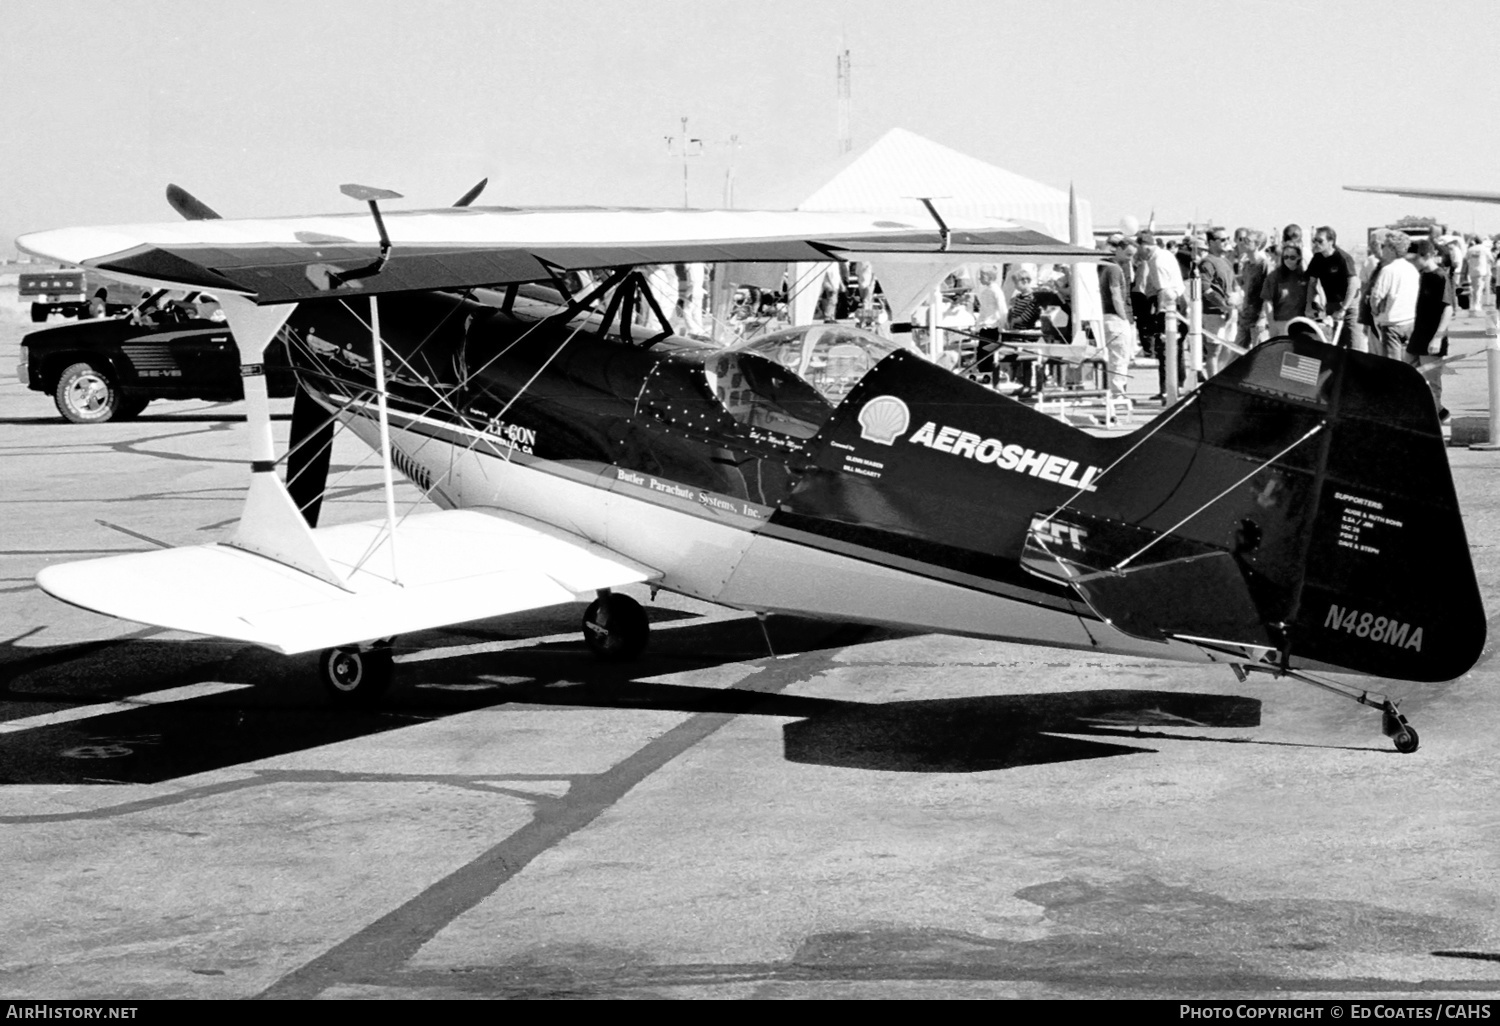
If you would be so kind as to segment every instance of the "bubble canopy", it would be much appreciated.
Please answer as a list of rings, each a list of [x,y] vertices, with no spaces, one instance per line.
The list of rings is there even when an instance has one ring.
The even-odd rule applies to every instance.
[[[880,360],[901,347],[884,338],[856,327],[838,324],[814,324],[784,329],[732,347],[728,352],[753,354],[771,360],[797,375],[833,405],[837,405]]]
[[[900,347],[863,329],[837,324],[819,324],[790,328],[745,342],[707,358],[703,365],[708,384],[729,415],[744,424],[801,439],[811,438],[858,382],[884,358]]]

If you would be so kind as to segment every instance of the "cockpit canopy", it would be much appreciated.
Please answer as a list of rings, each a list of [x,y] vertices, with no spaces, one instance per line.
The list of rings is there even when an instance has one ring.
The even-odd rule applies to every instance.
[[[855,384],[897,346],[871,333],[842,325],[820,324],[789,328],[705,357],[703,367],[708,386],[726,412],[742,425],[797,439],[812,438]]]
[[[788,329],[722,350],[696,345],[661,352],[638,393],[637,408],[668,428],[690,434],[749,441],[773,451],[796,452],[822,429],[839,403],[878,362],[899,347],[863,330],[837,325],[812,325]]]
[[[815,324],[784,329],[732,347],[727,353],[748,353],[771,360],[799,377],[835,407],[879,361],[900,347],[889,340],[855,327],[837,324]]]

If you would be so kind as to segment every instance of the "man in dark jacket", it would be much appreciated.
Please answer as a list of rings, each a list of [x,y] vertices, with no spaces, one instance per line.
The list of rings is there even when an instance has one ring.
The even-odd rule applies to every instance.
[[[1445,419],[1448,412],[1442,405],[1442,365],[1448,349],[1447,331],[1456,303],[1455,288],[1451,277],[1441,265],[1441,255],[1436,244],[1428,238],[1419,240],[1413,246],[1420,275],[1413,330],[1405,351],[1405,361],[1422,372],[1430,388],[1441,419]]]

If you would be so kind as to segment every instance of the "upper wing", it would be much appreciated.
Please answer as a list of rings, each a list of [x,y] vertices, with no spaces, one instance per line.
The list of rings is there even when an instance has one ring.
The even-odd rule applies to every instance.
[[[21,235],[16,244],[26,252],[127,277],[245,295],[261,305],[333,296],[505,284],[549,279],[554,271],[674,262],[813,261],[863,259],[965,262],[966,257],[1064,263],[1098,258],[1096,251],[1072,246],[1013,223],[992,218],[953,227],[946,237],[933,227],[883,216],[850,213],[593,209],[525,210],[474,207],[382,212],[393,248],[379,274],[331,285],[329,274],[369,266],[381,253],[376,222],[366,213],[245,220],[218,219],[115,227],[62,229]]]
[[[1500,203],[1500,192],[1476,192],[1459,190],[1364,186],[1345,186],[1345,191],[1393,194],[1412,198],[1467,201],[1489,203]]]
[[[655,579],[659,573],[600,547],[512,515],[502,517],[466,511],[446,511],[411,516],[397,527],[398,585],[390,576],[391,559],[384,521],[320,528],[310,532],[320,553],[346,582],[342,588],[279,561],[228,544],[210,544],[108,557],[47,567],[36,577],[41,588],[58,599],[104,614],[178,630],[250,642],[290,655],[572,601],[602,589]]]

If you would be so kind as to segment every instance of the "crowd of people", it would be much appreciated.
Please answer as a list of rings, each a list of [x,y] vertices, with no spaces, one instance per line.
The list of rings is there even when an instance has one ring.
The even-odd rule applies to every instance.
[[[1158,401],[1167,396],[1169,318],[1175,318],[1177,387],[1184,387],[1189,369],[1185,352],[1188,283],[1196,278],[1201,295],[1203,378],[1211,377],[1244,352],[1291,331],[1299,320],[1317,325],[1328,342],[1408,362],[1424,371],[1442,415],[1441,376],[1432,365],[1447,356],[1449,324],[1461,306],[1479,318],[1495,307],[1500,266],[1500,237],[1414,237],[1394,229],[1372,233],[1367,259],[1355,259],[1331,226],[1318,226],[1306,240],[1299,224],[1270,234],[1251,228],[1212,228],[1177,239],[1161,239],[1151,229],[1113,234],[1100,244],[1105,256],[1097,266],[1103,317],[1103,346],[1110,391],[1126,396],[1136,356],[1155,357]],[[982,379],[995,380],[1008,362],[1012,378],[1035,372],[1034,364],[1016,365],[1016,340],[1068,343],[1071,301],[1068,268],[1020,263],[978,266],[974,281],[960,271],[944,282],[936,323],[961,341],[942,355],[947,362]],[[740,338],[787,323],[793,285],[813,290],[818,320],[851,319],[882,334],[890,333],[890,316],[869,263],[830,264],[815,281],[739,287],[728,318]],[[652,268],[651,284],[678,331],[698,335],[704,330],[706,288],[702,265]],[[914,330],[929,322],[923,307],[912,318]]]
[[[1099,270],[1110,376],[1123,389],[1136,348],[1158,359],[1159,399],[1166,391],[1166,318],[1183,313],[1187,280],[1196,268],[1201,285],[1204,335],[1204,373],[1210,377],[1238,355],[1287,332],[1298,318],[1317,324],[1329,342],[1403,361],[1424,370],[1442,416],[1441,376],[1432,365],[1447,356],[1449,324],[1462,305],[1472,317],[1486,318],[1494,302],[1500,238],[1468,237],[1413,238],[1397,230],[1377,231],[1370,240],[1370,256],[1359,262],[1339,242],[1336,230],[1326,225],[1314,229],[1307,256],[1301,225],[1286,225],[1277,242],[1252,228],[1212,229],[1204,236],[1190,235],[1175,245],[1161,245],[1152,231],[1111,235],[1103,245],[1112,259]],[[1185,384],[1186,362],[1178,349],[1178,386]]]

